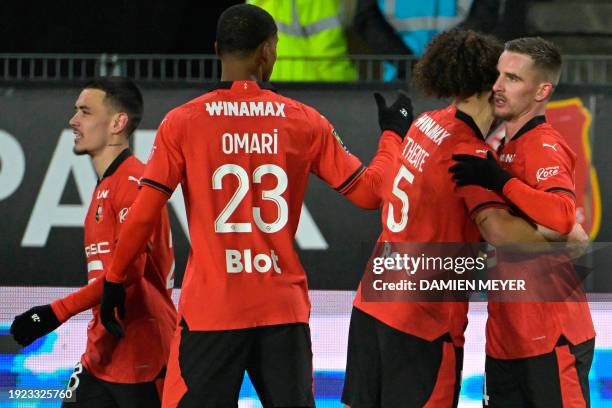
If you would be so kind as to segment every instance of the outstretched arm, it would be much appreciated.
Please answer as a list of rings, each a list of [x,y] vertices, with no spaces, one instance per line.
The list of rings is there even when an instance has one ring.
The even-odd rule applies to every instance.
[[[386,170],[390,168],[394,162],[396,155],[400,148],[401,142],[401,138],[395,133],[391,131],[386,131],[381,135],[377,153],[358,179],[355,182],[344,194],[352,203],[362,208],[369,209],[376,209],[380,207],[382,203],[379,190]]]
[[[148,186],[144,183],[141,189],[120,232],[111,267],[106,276],[107,281],[115,283],[123,283],[130,280],[130,276],[128,274],[130,270],[129,266],[139,254],[143,252],[148,239],[152,234],[163,209],[169,197],[168,195]]]
[[[129,266],[143,250],[154,229],[161,212],[169,197],[167,194],[144,185],[138,195],[130,210],[130,214],[120,233],[111,267],[104,281],[104,287],[100,310],[101,320],[106,329],[116,336],[122,337],[124,332],[115,315],[115,309],[120,320],[125,317],[125,292],[124,283],[128,281],[130,277],[127,272]]]
[[[359,207],[369,209],[379,208],[382,202],[379,190],[385,173],[389,168],[393,168],[394,163],[404,138],[408,131],[414,116],[411,100],[406,94],[400,93],[392,105],[387,106],[384,97],[376,92],[374,96],[377,104],[379,124],[382,132],[377,153],[363,173],[343,192],[349,200]]]
[[[94,306],[99,304],[102,293],[104,279],[96,279],[85,286],[63,298],[55,300],[51,304],[36,306],[21,314],[16,316],[11,326],[10,331],[16,342],[23,346],[27,346],[37,339],[50,333],[66,321],[73,316]]]

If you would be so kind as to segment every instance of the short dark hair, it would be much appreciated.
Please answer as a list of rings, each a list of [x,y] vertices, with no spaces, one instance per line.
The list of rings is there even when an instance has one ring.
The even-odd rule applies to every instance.
[[[128,116],[128,122],[126,128],[127,135],[130,136],[141,122],[143,114],[143,98],[141,92],[137,86],[131,79],[124,77],[100,77],[91,81],[84,86],[84,89],[97,89],[105,92],[104,102],[119,112],[125,112]]]
[[[554,44],[540,37],[525,37],[512,40],[505,43],[505,51],[517,53],[529,56],[533,61],[535,66],[544,76],[548,80],[556,86],[559,81],[562,63],[562,57],[559,48]]]
[[[256,50],[259,45],[273,36],[277,33],[277,27],[273,18],[268,12],[261,8],[253,5],[243,4],[239,4],[226,9],[219,18],[217,23],[216,40],[219,55],[232,54],[236,54],[247,55]]]
[[[491,90],[497,78],[498,74],[496,66],[503,49],[502,43],[493,37],[469,30],[455,28],[441,33],[434,37],[427,47],[424,54],[417,63],[415,67],[412,81],[414,85],[421,89],[428,95],[440,98],[450,97],[464,99],[472,95]]]

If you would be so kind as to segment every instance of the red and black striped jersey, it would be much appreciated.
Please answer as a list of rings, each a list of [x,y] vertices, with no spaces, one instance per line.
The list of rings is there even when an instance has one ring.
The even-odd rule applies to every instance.
[[[561,136],[546,120],[544,116],[536,116],[524,125],[508,143],[504,141],[498,150],[502,167],[514,176],[504,187],[503,193],[513,203],[516,214],[538,224],[566,233],[575,223],[574,173],[576,156]],[[505,359],[525,358],[548,353],[553,350],[560,336],[564,336],[574,345],[593,338],[595,332],[586,297],[582,294],[581,298],[560,302],[545,301],[539,302],[489,302],[488,309],[486,353],[494,358]],[[555,280],[566,284],[576,278],[572,263],[567,259],[560,259],[546,255],[530,261],[517,262],[505,262],[500,258],[497,262],[498,271],[505,276],[518,276],[526,270],[552,279],[542,285],[555,285]]]
[[[87,267],[88,284],[76,292],[52,303],[53,310],[61,322],[82,311],[92,308],[93,317],[88,326],[86,349],[81,361],[88,371],[98,378],[111,382],[126,383],[135,383],[151,381],[157,377],[166,364],[168,358],[170,342],[176,325],[176,311],[171,295],[174,279],[174,257],[168,213],[165,209],[156,221],[154,232],[128,269],[129,283],[126,292],[126,316],[122,321],[125,331],[124,338],[117,338],[107,331],[100,320],[99,305],[105,275],[110,269],[121,228],[137,195],[140,180],[145,166],[126,149],[112,162],[96,186],[85,220],[84,231],[84,245]]]
[[[360,161],[346,150],[332,125],[313,108],[264,88],[252,80],[221,83],[211,91],[169,112],[160,125],[142,183],[170,195],[180,182],[184,195],[192,247],[184,278],[178,312],[192,330],[223,330],[308,321],[310,310],[306,276],[295,249],[293,240],[298,224],[309,174],[314,173],[339,192],[347,192],[365,170]]]
[[[477,226],[473,220],[479,211],[493,207],[508,208],[505,202],[498,194],[476,186],[456,187],[449,170],[454,163],[452,154],[468,154],[484,157],[491,148],[487,145],[479,128],[470,116],[451,105],[443,109],[423,113],[413,122],[402,144],[394,167],[387,173],[380,192],[383,201],[382,230],[378,242],[409,243],[446,243],[479,242],[481,237]],[[367,302],[362,299],[361,285],[353,305],[396,329],[427,340],[433,340],[449,332],[455,344],[462,345],[464,341],[463,333],[467,324],[467,302]]]

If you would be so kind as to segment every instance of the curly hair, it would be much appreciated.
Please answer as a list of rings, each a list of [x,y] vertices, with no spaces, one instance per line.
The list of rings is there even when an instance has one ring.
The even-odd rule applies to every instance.
[[[451,97],[461,99],[490,90],[497,78],[498,74],[496,67],[499,57],[503,50],[503,46],[496,38],[469,30],[455,28],[439,34],[430,42],[424,54],[415,66],[412,81],[413,85],[423,90],[425,94],[439,98]]]

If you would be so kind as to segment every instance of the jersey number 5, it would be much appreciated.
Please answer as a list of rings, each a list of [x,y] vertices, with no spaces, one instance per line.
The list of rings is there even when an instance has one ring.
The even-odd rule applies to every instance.
[[[249,232],[253,231],[251,222],[227,222],[233,213],[247,194],[250,187],[250,183],[249,176],[244,168],[235,164],[224,164],[215,170],[212,177],[212,189],[217,190],[222,189],[222,180],[227,175],[232,175],[238,178],[238,187],[228,203],[215,220],[215,233]],[[262,191],[262,199],[274,202],[278,210],[278,214],[275,220],[270,223],[266,223],[261,216],[261,209],[258,207],[252,207],[253,215],[253,219],[258,228],[265,233],[274,233],[282,229],[286,224],[288,220],[288,205],[282,194],[286,189],[288,185],[288,180],[285,171],[279,166],[272,164],[266,164],[258,167],[254,170],[252,175],[253,183],[261,183],[262,177],[267,174],[271,174],[276,177],[277,183],[275,189]]]
[[[408,221],[409,198],[405,191],[404,191],[398,187],[402,179],[405,179],[412,184],[414,180],[414,176],[406,167],[402,165],[399,170],[394,180],[392,192],[394,196],[398,198],[401,202],[401,217],[399,222],[395,220],[394,209],[393,203],[389,202],[387,216],[387,226],[389,230],[395,233],[401,232],[407,225]]]

